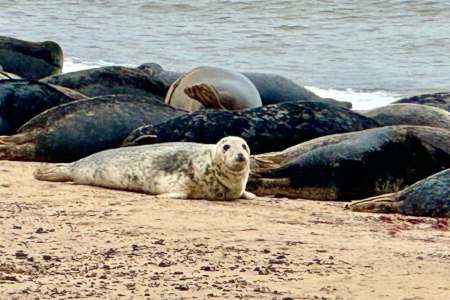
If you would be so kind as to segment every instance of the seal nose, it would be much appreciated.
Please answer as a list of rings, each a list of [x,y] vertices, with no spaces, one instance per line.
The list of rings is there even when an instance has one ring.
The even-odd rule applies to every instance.
[[[238,153],[235,158],[236,161],[240,162],[244,162],[246,160],[245,156],[241,153]]]

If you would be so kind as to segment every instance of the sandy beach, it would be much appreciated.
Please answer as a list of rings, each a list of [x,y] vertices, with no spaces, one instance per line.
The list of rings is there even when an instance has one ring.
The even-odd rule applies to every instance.
[[[39,182],[31,174],[40,163],[8,162],[0,161],[0,299],[146,299],[223,299],[227,298],[250,299],[450,299],[450,236],[447,220],[388,215],[354,213],[343,209],[345,203],[263,198],[228,202],[158,199],[147,195],[65,183]]]

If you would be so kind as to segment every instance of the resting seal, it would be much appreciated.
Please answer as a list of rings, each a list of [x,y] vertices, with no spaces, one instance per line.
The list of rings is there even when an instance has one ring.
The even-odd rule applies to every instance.
[[[333,105],[323,103],[303,102],[287,102],[238,111],[219,111],[203,110],[177,117],[155,126],[146,126],[135,129],[124,141],[123,146],[185,141],[210,144],[215,143],[225,136],[239,136],[245,139],[254,153],[262,153],[281,150],[294,145],[320,136],[337,133],[362,130],[379,126],[377,122],[349,110]]]
[[[280,152],[257,155],[252,158],[251,174],[247,188],[258,196],[273,195],[318,200],[339,200],[346,201],[399,191],[405,187],[442,170],[450,167],[450,131],[440,128],[420,126],[389,126],[354,132],[324,136],[295,146]]]
[[[40,79],[52,75],[61,73],[63,65],[63,52],[61,47],[56,43],[51,41],[47,41],[39,43],[31,42],[3,36],[0,36],[0,63],[3,67],[4,71],[16,74],[21,77],[27,79]]]
[[[363,212],[386,213],[399,213],[407,215],[435,217],[450,217],[450,169],[447,169],[424,179],[416,183],[397,193],[388,194],[353,202],[345,207],[355,211]]]
[[[407,98],[403,98],[394,102],[393,103],[393,104],[402,103],[413,103],[420,104],[437,107],[446,110],[450,112],[450,93],[448,92],[442,92],[438,93],[430,94],[417,95],[419,96],[414,96]]]
[[[182,198],[220,200],[230,200],[240,198],[254,198],[254,195],[245,191],[249,173],[249,148],[243,139],[236,137],[225,137],[216,144],[173,143],[106,150],[69,164],[51,164],[38,169],[35,173],[35,177],[40,180],[57,181],[73,181],[77,183],[140,192],[157,195],[162,198]]]
[[[128,95],[109,95],[70,102],[49,109],[36,116],[20,127],[14,135],[8,136],[0,136],[0,159],[9,160],[16,160],[56,162],[71,162],[99,151],[119,147],[126,136],[134,129],[148,123],[156,125],[184,113],[173,108],[163,103],[161,97],[148,97]]]
[[[373,109],[368,111],[360,112],[361,114],[373,119],[383,126],[400,125],[416,125],[445,128],[445,129],[450,130],[450,112],[440,108],[427,105],[423,105],[410,103],[402,103],[400,104],[393,104]]]
[[[170,87],[165,99],[165,103],[177,108],[192,112],[204,108],[208,108],[234,110],[257,107],[262,105],[261,99],[258,91],[254,84],[245,76],[237,72],[215,67],[202,66],[194,69],[179,78]]]

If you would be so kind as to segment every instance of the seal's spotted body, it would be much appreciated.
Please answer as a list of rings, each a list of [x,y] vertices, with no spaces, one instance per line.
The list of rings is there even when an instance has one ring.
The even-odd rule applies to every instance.
[[[70,164],[56,164],[44,166],[35,173],[36,179],[54,181],[72,181],[83,184],[148,193],[161,197],[221,200],[229,200],[241,197],[252,198],[252,194],[245,192],[245,188],[249,173],[249,152],[247,144],[243,139],[236,137],[226,137],[215,145],[188,143],[171,143],[145,146],[114,149],[100,152]]]
[[[379,126],[377,122],[353,112],[333,105],[321,103],[294,102],[270,105],[241,111],[200,111],[180,116],[155,126],[144,126],[133,131],[124,141],[124,145],[137,145],[180,141],[206,143],[215,143],[226,135],[239,136],[245,139],[254,153],[263,153],[273,151],[278,151],[302,142],[321,136],[337,133],[362,130]]]

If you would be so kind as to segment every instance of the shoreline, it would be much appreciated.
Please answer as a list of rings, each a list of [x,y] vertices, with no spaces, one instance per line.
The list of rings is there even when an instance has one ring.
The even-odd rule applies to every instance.
[[[1,224],[0,295],[7,298],[63,297],[110,298],[186,298],[303,299],[447,299],[450,289],[447,278],[450,274],[450,235],[447,219],[439,219],[357,213],[342,209],[346,202],[327,202],[264,198],[226,202],[158,199],[148,195],[65,183],[43,182],[33,179],[32,173],[39,163],[2,161],[0,165],[0,216]]]

